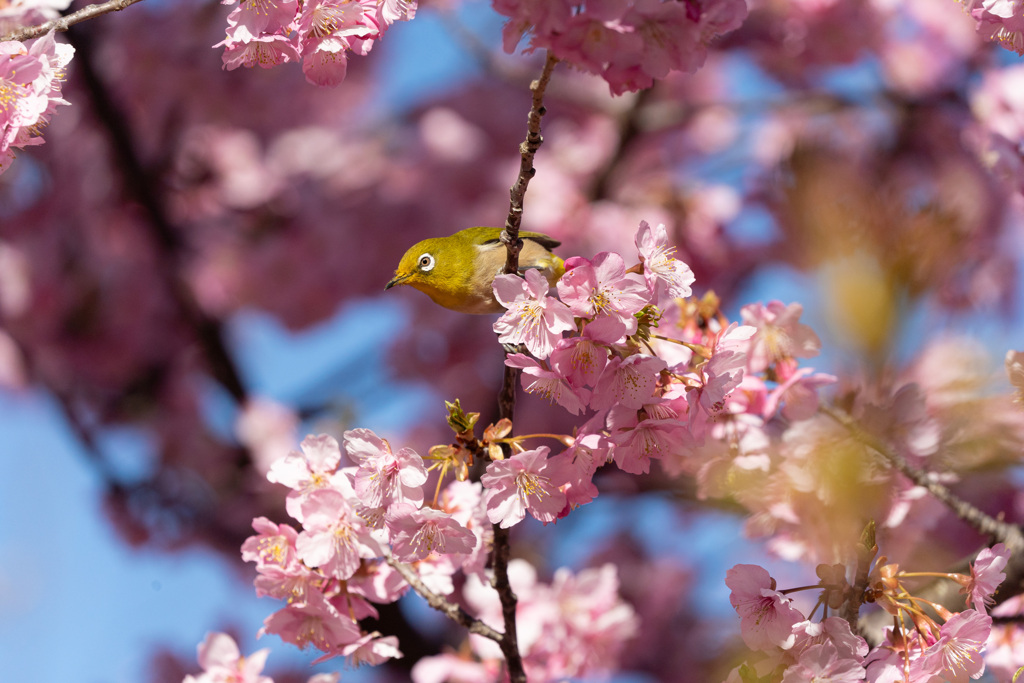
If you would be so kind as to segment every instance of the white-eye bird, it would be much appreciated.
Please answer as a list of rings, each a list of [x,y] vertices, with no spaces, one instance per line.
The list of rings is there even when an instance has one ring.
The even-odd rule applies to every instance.
[[[485,314],[501,312],[505,309],[495,300],[492,289],[492,280],[504,269],[508,250],[500,240],[501,229],[489,227],[470,227],[446,237],[431,238],[418,242],[405,252],[392,279],[386,285],[385,290],[397,285],[409,285],[427,294],[435,303],[455,311],[473,314]],[[524,231],[519,233],[523,243],[519,256],[519,272],[533,268],[540,269],[552,286],[564,272],[564,261],[550,251],[561,243],[545,234]]]

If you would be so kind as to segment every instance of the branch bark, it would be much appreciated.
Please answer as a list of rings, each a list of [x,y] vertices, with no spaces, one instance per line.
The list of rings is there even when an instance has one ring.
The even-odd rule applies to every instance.
[[[503,273],[508,274],[517,273],[519,252],[522,245],[519,235],[525,194],[529,183],[536,172],[532,162],[543,141],[541,133],[541,119],[545,112],[543,98],[557,59],[549,52],[539,78],[531,83],[532,105],[528,117],[527,138],[520,144],[521,164],[518,177],[510,191],[510,207],[501,239],[507,249],[507,258]],[[510,683],[526,683],[526,675],[518,645],[516,622],[517,599],[508,579],[508,564],[510,556],[509,530],[494,524],[493,575],[492,585],[499,594],[504,622],[504,635],[499,644],[506,661]],[[499,395],[499,418],[514,419],[515,399],[519,370],[505,366],[502,389]]]
[[[107,2],[92,4],[65,16],[34,26],[21,28],[3,37],[0,41],[24,41],[41,36],[51,31],[65,32],[73,25],[92,18],[108,13],[122,10],[142,0],[108,0]]]
[[[399,562],[390,556],[386,556],[385,561],[399,573],[422,598],[433,608],[441,612],[457,623],[467,628],[470,633],[474,633],[491,639],[501,644],[503,640],[503,635],[483,622],[473,617],[459,606],[451,602],[429,589],[409,566]]]

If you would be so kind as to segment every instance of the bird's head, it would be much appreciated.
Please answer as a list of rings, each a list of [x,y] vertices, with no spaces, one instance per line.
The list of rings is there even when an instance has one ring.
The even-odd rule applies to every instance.
[[[424,239],[410,247],[402,257],[393,277],[387,284],[385,290],[397,285],[408,285],[425,293],[438,304],[458,311],[466,298],[472,295],[470,282],[474,269],[475,247],[470,243],[450,237]]]

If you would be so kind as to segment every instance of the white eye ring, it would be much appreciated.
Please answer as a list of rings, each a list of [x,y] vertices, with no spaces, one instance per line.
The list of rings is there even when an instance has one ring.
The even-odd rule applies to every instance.
[[[419,269],[424,272],[427,272],[433,269],[436,263],[434,256],[429,253],[425,253],[419,256],[418,263]]]

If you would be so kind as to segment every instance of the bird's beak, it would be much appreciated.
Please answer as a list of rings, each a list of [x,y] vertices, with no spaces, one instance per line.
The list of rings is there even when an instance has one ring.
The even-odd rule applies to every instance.
[[[405,280],[410,277],[411,273],[406,274],[396,274],[386,285],[384,289],[386,290],[396,285],[401,284]]]

